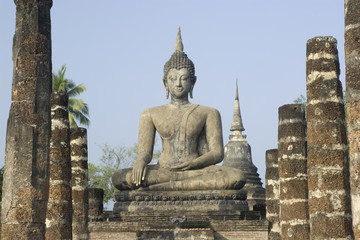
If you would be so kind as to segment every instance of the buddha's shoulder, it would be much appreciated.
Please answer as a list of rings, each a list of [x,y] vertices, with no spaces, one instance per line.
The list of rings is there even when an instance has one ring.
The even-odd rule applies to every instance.
[[[215,108],[201,105],[199,105],[197,109],[199,110],[197,111],[205,114],[216,115],[220,115],[219,111]]]
[[[172,111],[177,111],[174,107],[169,104],[164,105],[158,106],[148,108],[143,110],[142,113],[142,114],[157,115],[171,112]],[[218,110],[214,108],[196,104],[192,104],[188,106],[190,107],[188,108],[193,108],[194,112],[208,114],[219,114],[219,112]]]

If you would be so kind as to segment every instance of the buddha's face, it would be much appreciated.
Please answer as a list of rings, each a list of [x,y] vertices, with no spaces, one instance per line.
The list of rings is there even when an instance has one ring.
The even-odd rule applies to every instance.
[[[183,98],[188,96],[188,94],[193,87],[194,83],[191,81],[191,77],[189,72],[187,68],[183,68],[179,70],[173,68],[169,70],[167,77],[166,86],[170,93],[173,98],[179,98],[177,99]]]

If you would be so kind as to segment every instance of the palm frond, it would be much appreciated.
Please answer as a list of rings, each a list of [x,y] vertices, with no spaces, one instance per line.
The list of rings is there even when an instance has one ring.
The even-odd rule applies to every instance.
[[[65,78],[66,68],[67,70],[65,63],[61,68],[56,74],[52,73],[52,88],[53,92],[63,91],[67,93],[69,97],[68,109],[69,111],[69,119],[70,127],[78,127],[78,123],[86,126],[90,126],[89,113],[89,109],[87,104],[81,99],[73,98],[75,96],[79,95],[87,90],[84,84],[75,85],[75,82],[69,79]]]
[[[85,85],[81,84],[80,84],[76,86],[75,87],[75,83],[73,87],[72,85],[71,89],[70,87],[68,93],[69,97],[73,97],[79,95],[83,92],[87,90],[86,89]]]

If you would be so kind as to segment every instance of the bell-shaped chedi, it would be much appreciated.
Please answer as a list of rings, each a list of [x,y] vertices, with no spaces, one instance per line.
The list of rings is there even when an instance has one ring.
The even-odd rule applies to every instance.
[[[262,186],[262,183],[258,173],[257,172],[257,167],[253,164],[251,154],[251,148],[246,139],[246,135],[241,134],[245,130],[243,126],[240,110],[240,107],[238,93],[238,85],[236,81],[236,92],[234,110],[233,119],[230,131],[232,131],[232,135],[229,136],[229,141],[224,150],[224,159],[223,166],[226,166],[241,169],[246,179],[246,183],[243,189],[247,192],[247,199],[250,210],[260,210],[262,214],[264,214],[265,208],[265,190]]]

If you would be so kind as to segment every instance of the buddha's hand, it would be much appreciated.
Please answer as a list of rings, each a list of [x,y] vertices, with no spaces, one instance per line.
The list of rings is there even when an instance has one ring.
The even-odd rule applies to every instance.
[[[136,186],[140,186],[141,183],[144,179],[145,181],[146,169],[146,163],[142,161],[136,161],[133,166],[132,173],[132,180],[135,185]]]
[[[182,163],[178,165],[171,167],[171,170],[178,171],[183,171],[192,169],[196,167],[194,163],[195,162],[189,161]]]

